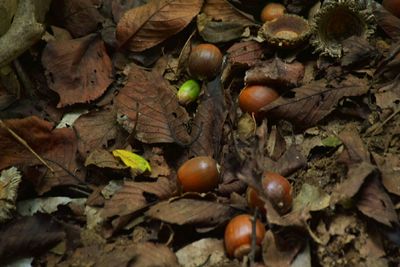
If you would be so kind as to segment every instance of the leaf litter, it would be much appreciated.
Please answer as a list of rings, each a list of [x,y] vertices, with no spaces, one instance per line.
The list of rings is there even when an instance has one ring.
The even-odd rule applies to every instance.
[[[19,63],[0,70],[0,241],[0,262],[10,263],[21,258],[34,258],[32,266],[330,266],[396,266],[400,261],[399,215],[400,125],[399,88],[400,20],[377,3],[372,11],[379,29],[369,40],[359,36],[347,36],[341,40],[343,56],[335,59],[320,55],[307,45],[287,51],[270,47],[257,39],[261,6],[259,1],[196,0],[190,1],[136,1],[100,0],[86,1],[64,0],[51,4],[44,38],[17,59]],[[176,97],[177,88],[191,77],[186,68],[190,49],[203,42],[215,43],[225,56],[223,66],[213,79],[202,81],[200,97],[188,106],[181,106]],[[253,247],[249,256],[241,260],[227,257],[224,245],[224,229],[230,218],[245,213],[258,216],[267,230],[258,255]],[[183,192],[177,178],[177,170],[186,160],[197,156],[209,156],[217,161],[220,174],[218,188],[206,193]],[[293,187],[293,206],[287,214],[279,213],[262,187],[261,176],[265,172],[275,172],[285,176]],[[281,97],[262,108],[262,117],[242,112],[237,101],[242,87],[260,83],[277,90]],[[289,13],[306,14],[314,1],[283,1]],[[256,189],[267,213],[249,207],[246,192],[248,185]],[[76,108],[88,111],[74,121],[56,128],[63,116]]]

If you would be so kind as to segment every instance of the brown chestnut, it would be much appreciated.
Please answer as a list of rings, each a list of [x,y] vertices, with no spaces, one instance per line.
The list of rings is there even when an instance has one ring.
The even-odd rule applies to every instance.
[[[200,44],[193,48],[190,54],[188,62],[188,69],[190,74],[195,78],[202,80],[208,80],[216,76],[219,72],[221,68],[222,62],[222,54],[218,47],[212,44]]]
[[[205,156],[200,156],[191,159],[187,161],[178,169],[177,176],[179,182],[184,192],[197,192],[201,193],[210,191],[214,189],[218,185],[219,181],[219,173],[217,164],[215,160],[209,157]]]
[[[238,259],[241,259],[251,251],[252,229],[252,217],[246,214],[242,214],[235,217],[230,221],[226,227],[224,237],[225,246],[227,254],[231,257],[234,257]],[[265,228],[261,221],[257,219],[256,222],[256,244],[259,248],[264,238],[265,234]]]
[[[261,12],[260,18],[262,22],[271,21],[281,16],[286,13],[286,9],[284,5],[277,3],[270,3],[266,5],[265,6]]]
[[[290,209],[292,205],[292,187],[288,180],[284,177],[276,173],[270,172],[264,172],[262,179],[262,185],[264,192],[268,198],[277,210],[281,214],[287,213]]]
[[[279,94],[273,89],[269,87],[262,85],[251,85],[246,87],[240,92],[238,101],[240,107],[242,111],[250,113],[257,115],[260,109],[265,106],[269,104],[278,98]]]
[[[247,189],[246,194],[246,199],[249,207],[254,210],[256,207],[262,214],[266,214],[265,204],[264,202],[259,196],[258,192],[254,188],[249,186]]]
[[[382,4],[384,8],[397,17],[399,17],[400,19],[400,0],[383,0]]]

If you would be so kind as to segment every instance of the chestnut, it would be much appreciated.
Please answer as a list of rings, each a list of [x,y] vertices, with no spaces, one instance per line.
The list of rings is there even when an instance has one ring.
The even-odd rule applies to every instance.
[[[265,5],[261,12],[260,17],[260,18],[262,22],[271,21],[281,16],[286,13],[286,9],[284,5],[277,3],[270,3],[266,5]]]
[[[210,191],[214,189],[218,185],[219,181],[219,173],[218,166],[215,160],[209,157],[205,156],[200,156],[188,160],[178,169],[177,176],[179,182],[184,192],[197,192],[201,193]]]
[[[262,214],[266,214],[265,204],[264,202],[259,196],[258,192],[254,188],[249,186],[246,191],[246,199],[249,207],[254,210],[256,207]]]
[[[290,209],[292,205],[292,187],[288,180],[284,177],[279,174],[271,172],[263,172],[263,176],[261,181],[264,192],[268,198],[277,210],[281,214],[287,213]]]
[[[200,80],[208,80],[216,76],[219,72],[221,68],[222,62],[223,57],[221,52],[218,47],[212,44],[200,44],[193,48],[190,54],[188,62],[188,69],[191,76]]]
[[[240,92],[238,102],[239,102],[239,106],[243,112],[253,113],[256,115],[258,115],[260,109],[265,106],[269,104],[278,98],[279,94],[273,89],[269,87],[262,85],[251,85],[246,87]]]
[[[225,248],[228,256],[238,258],[236,259],[241,259],[251,251],[252,231],[252,216],[245,214],[241,214],[243,215],[238,215],[231,220],[226,227],[224,237]],[[256,244],[259,248],[264,238],[265,234],[265,228],[261,221],[257,219],[256,222]]]
[[[400,19],[400,0],[383,0],[382,4],[384,8],[397,17],[399,17]]]

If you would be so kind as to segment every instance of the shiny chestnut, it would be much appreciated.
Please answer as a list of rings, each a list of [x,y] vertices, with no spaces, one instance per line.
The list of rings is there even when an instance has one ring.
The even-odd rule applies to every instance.
[[[382,4],[384,8],[397,17],[399,17],[400,19],[400,0],[383,0]]]
[[[185,162],[178,170],[177,177],[180,184],[184,192],[197,192],[201,193],[210,191],[214,189],[218,185],[219,181],[219,175],[218,166],[215,160],[209,157],[205,156],[200,156],[191,159]]]
[[[268,198],[277,210],[281,214],[287,213],[290,209],[292,205],[292,199],[293,201],[292,192],[292,187],[288,180],[284,177],[276,173],[270,172],[264,172],[262,179],[262,185],[264,192]]]
[[[260,18],[262,22],[271,21],[281,16],[286,13],[286,9],[284,5],[277,3],[270,3],[266,5],[265,6],[262,10],[260,16]]]
[[[251,85],[246,87],[240,92],[238,101],[240,107],[242,111],[249,113],[253,113],[257,115],[260,109],[265,106],[269,104],[278,98],[279,94],[273,89],[269,87],[262,85]]]
[[[249,186],[246,191],[246,199],[249,207],[253,210],[257,208],[262,214],[266,214],[265,204],[264,202],[259,196],[258,192],[254,188]]]
[[[190,54],[188,62],[188,69],[190,74],[195,78],[202,80],[208,80],[216,76],[220,71],[222,63],[222,59],[223,57],[221,52],[218,47],[212,44],[200,44],[193,48]]]
[[[250,215],[244,214],[235,217],[230,221],[226,227],[224,237],[225,248],[227,253],[230,257],[234,257],[238,259],[241,259],[251,251],[252,229],[252,221],[253,219]],[[257,219],[256,222],[256,244],[259,249],[264,238],[265,234],[265,228],[261,221]]]

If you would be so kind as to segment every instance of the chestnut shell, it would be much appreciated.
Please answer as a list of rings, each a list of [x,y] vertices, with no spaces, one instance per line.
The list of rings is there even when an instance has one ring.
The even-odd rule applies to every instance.
[[[332,57],[342,57],[342,41],[352,36],[357,36],[368,39],[374,32],[376,27],[376,23],[373,14],[372,6],[364,4],[363,1],[353,0],[329,0],[324,2],[324,3],[320,9],[314,16],[312,20],[311,25],[313,36],[311,43],[315,48],[315,52],[318,52],[322,55],[328,55]]]
[[[311,33],[311,29],[309,25],[307,20],[299,16],[291,14],[285,14],[276,19],[268,22],[264,23],[259,32],[259,36],[265,39],[268,44],[275,47],[285,49],[292,49],[300,46],[307,42],[309,38]]]

